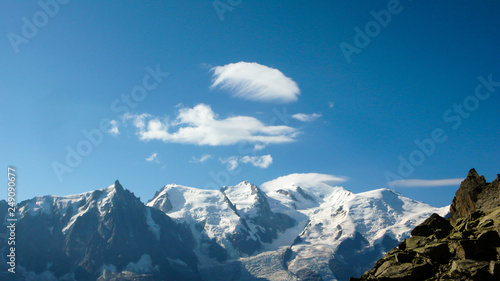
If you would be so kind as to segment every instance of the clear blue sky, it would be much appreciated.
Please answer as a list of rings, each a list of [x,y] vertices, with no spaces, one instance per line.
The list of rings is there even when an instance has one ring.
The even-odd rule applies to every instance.
[[[2,129],[0,156],[2,166],[14,165],[18,171],[18,200],[49,194],[66,195],[106,187],[116,179],[146,202],[164,185],[170,183],[215,188],[220,182],[232,185],[244,180],[257,184],[291,173],[322,173],[347,178],[341,185],[354,192],[389,187],[387,174],[396,175],[394,189],[410,197],[438,206],[449,205],[457,188],[456,179],[465,177],[472,166],[490,182],[500,171],[499,119],[500,83],[500,3],[496,1],[360,1],[216,1],[218,12],[213,1],[40,1],[56,3],[43,9],[36,1],[8,1],[0,3],[0,125]],[[87,154],[68,164],[68,147]],[[414,141],[432,138],[433,130],[438,136],[422,151]],[[92,145],[82,130],[103,133]],[[98,123],[106,119],[115,121],[116,128],[101,130]],[[120,99],[133,92],[140,98],[127,105]],[[414,169],[398,171],[402,158]],[[479,76],[494,82],[480,87]],[[140,91],[144,79],[149,90],[145,96]],[[150,74],[158,67],[161,73],[155,81]],[[231,5],[236,5],[221,15],[222,9]],[[0,193],[0,198],[6,198],[6,191]]]

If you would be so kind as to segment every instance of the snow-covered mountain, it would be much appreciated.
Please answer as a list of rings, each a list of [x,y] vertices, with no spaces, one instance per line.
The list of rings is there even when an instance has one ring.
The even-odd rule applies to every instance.
[[[360,275],[387,251],[407,236],[414,227],[432,214],[446,215],[448,208],[436,208],[407,198],[391,190],[381,189],[355,194],[334,184],[340,178],[318,174],[292,174],[264,183],[259,187],[243,180],[239,185],[223,187],[219,190],[207,190],[177,185],[165,185],[146,205],[117,182],[106,188],[76,195],[62,196],[41,196],[19,203],[17,228],[18,280],[202,280],[206,281],[253,280],[346,280],[350,277]],[[0,232],[1,268],[5,267],[6,245],[6,234],[4,226]],[[5,217],[7,203],[0,201],[0,216]]]
[[[196,249],[203,268],[212,267],[218,262],[227,265],[222,269],[235,275],[227,274],[217,280],[233,280],[237,275],[239,280],[251,280],[256,277],[271,280],[346,280],[351,276],[360,275],[388,250],[396,246],[398,242],[407,237],[413,228],[433,213],[445,216],[449,207],[437,208],[410,199],[389,189],[381,189],[355,194],[340,187],[328,184],[336,178],[319,174],[293,174],[262,184],[260,188],[245,181],[235,186],[224,187],[219,191],[198,189],[174,185],[166,185],[147,205],[161,210],[180,223],[189,225],[198,241]],[[240,265],[242,269],[234,271],[234,261]],[[217,248],[218,256],[208,250]]]
[[[124,190],[118,181],[107,188],[76,195],[64,196],[42,196],[21,202],[18,206],[18,219],[16,236],[18,273],[15,275],[21,280],[95,280],[99,278],[107,280],[115,276],[119,277],[129,271],[142,276],[143,280],[201,280],[197,266],[197,258],[192,249],[193,239],[190,231],[177,223],[160,211],[146,206],[129,191]]]

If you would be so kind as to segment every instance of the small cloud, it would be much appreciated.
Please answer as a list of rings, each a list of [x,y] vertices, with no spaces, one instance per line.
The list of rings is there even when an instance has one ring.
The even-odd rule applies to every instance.
[[[265,148],[267,146],[263,144],[255,144],[254,149],[255,151],[259,151]]]
[[[429,180],[417,179],[406,179],[394,181],[393,181],[388,184],[392,187],[430,187],[447,186],[460,185],[460,183],[464,180],[461,178],[454,178],[450,179]]]
[[[243,163],[251,163],[253,166],[261,168],[268,168],[270,164],[272,164],[273,159],[272,159],[271,155],[265,155],[263,156],[255,156],[249,157],[251,156],[245,156],[240,159],[240,162]]]
[[[152,153],[148,158],[147,156],[146,161],[151,162],[159,163],[159,159],[158,161],[157,156],[158,156],[156,152],[154,153]]]
[[[254,63],[244,62],[238,62],[212,68],[213,76],[213,81],[210,88],[219,87],[230,91],[233,97],[254,101],[269,102],[287,103],[297,101],[300,94],[300,90],[296,83],[291,78],[287,77],[279,70],[253,62]]]
[[[211,69],[214,67],[210,64],[206,63],[201,63],[197,66],[201,69]]]
[[[236,169],[239,165],[239,163],[247,164],[249,163],[253,165],[255,167],[264,168],[268,168],[272,163],[273,159],[272,159],[271,155],[264,155],[262,156],[242,156],[244,157],[233,156],[223,159],[219,159],[222,164],[228,164],[228,170],[232,170]]]
[[[212,155],[207,154],[203,154],[202,156],[198,158],[194,156],[193,156],[191,161],[189,162],[196,163],[201,163],[213,158]]]
[[[334,103],[335,102],[329,101],[329,105],[328,103],[329,108],[334,108]]]
[[[120,134],[119,129],[119,125],[117,121],[115,120],[111,120],[110,123],[111,126],[109,130],[108,129],[108,133],[114,136],[116,136]]]
[[[228,164],[228,170],[233,171],[231,170],[235,170],[238,166],[238,157],[234,156],[223,159],[219,159],[219,161],[223,164]]]
[[[292,114],[292,118],[296,119],[303,122],[311,122],[322,116],[323,115],[315,113],[311,114],[298,113],[293,115]]]

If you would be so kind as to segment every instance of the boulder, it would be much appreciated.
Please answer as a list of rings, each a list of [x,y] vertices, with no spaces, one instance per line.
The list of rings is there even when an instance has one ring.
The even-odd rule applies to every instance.
[[[433,235],[436,231],[442,232],[441,235],[443,237],[447,236],[453,228],[450,223],[450,222],[438,215],[434,213],[427,219],[422,223],[413,229],[411,233],[412,236],[428,236]]]

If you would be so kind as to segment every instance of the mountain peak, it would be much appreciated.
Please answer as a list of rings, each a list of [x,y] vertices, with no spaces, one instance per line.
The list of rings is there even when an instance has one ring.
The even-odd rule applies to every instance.
[[[479,178],[479,174],[477,172],[473,167],[468,173],[467,178]]]
[[[455,224],[458,218],[468,215],[475,211],[476,207],[476,203],[478,199],[478,195],[482,192],[484,188],[487,183],[484,176],[479,176],[475,169],[471,169],[468,174],[466,179],[462,182],[459,188],[456,193],[452,203],[450,207],[450,219],[453,225]]]
[[[122,191],[124,190],[123,186],[120,184],[119,180],[116,180],[114,183],[113,187],[117,190]]]

